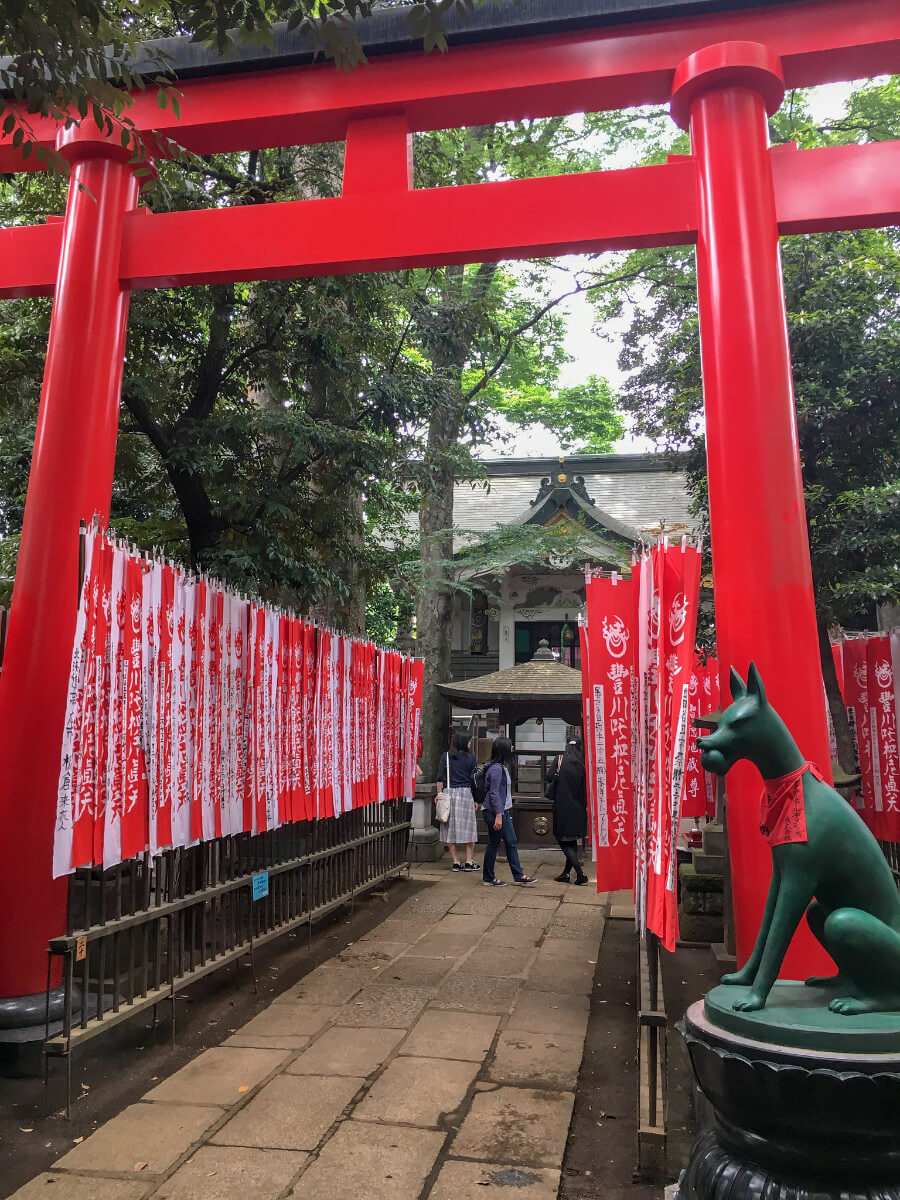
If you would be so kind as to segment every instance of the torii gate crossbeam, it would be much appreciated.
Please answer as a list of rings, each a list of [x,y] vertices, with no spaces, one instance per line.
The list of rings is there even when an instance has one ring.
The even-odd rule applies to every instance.
[[[66,882],[51,883],[51,842],[67,672],[74,628],[78,521],[109,509],[129,295],[132,288],[355,271],[651,245],[696,244],[720,661],[743,672],[753,656],[804,753],[825,768],[829,761],[778,246],[779,234],[876,225],[900,221],[900,142],[809,151],[767,147],[767,116],[780,102],[784,88],[900,71],[900,10],[894,0],[804,0],[767,7],[711,2],[715,14],[616,26],[599,16],[594,26],[563,34],[455,47],[447,56],[387,55],[345,76],[326,66],[284,66],[250,74],[238,67],[182,83],[181,121],[159,111],[153,97],[138,95],[132,114],[153,150],[155,129],[202,153],[346,138],[344,189],[339,198],[156,215],[137,208],[137,186],[127,154],[88,124],[67,134],[39,125],[38,140],[59,145],[74,165],[66,216],[43,226],[0,230],[0,296],[55,295],[50,338],[0,692],[0,996],[0,1023],[41,1024],[46,944],[64,925]],[[657,167],[423,191],[412,187],[410,137],[417,130],[670,101],[677,121],[691,129],[692,155]],[[729,776],[729,820],[739,957],[746,958],[764,898],[766,850],[755,829],[756,788],[748,771]],[[787,964],[792,974],[819,966],[810,938],[797,940]],[[0,171],[28,169],[6,138],[0,141]]]

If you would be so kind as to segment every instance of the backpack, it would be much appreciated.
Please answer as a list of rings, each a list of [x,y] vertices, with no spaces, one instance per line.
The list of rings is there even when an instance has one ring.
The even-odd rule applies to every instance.
[[[487,794],[486,773],[486,767],[476,766],[472,776],[471,785],[471,789],[474,800],[479,806],[483,804]]]

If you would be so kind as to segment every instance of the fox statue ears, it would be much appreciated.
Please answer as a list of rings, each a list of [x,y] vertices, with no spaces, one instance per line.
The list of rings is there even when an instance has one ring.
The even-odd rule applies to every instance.
[[[764,686],[755,664],[751,661],[748,672],[746,685],[734,667],[730,670],[730,689],[733,701],[737,701],[747,695],[756,697],[761,707],[767,703]]]

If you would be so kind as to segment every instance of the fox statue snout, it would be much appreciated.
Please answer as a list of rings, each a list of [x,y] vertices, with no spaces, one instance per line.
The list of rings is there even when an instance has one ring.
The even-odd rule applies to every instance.
[[[701,764],[704,769],[717,775],[724,775],[740,759],[746,757],[759,736],[759,719],[767,704],[765,691],[755,664],[750,663],[746,686],[734,668],[730,671],[730,686],[733,702],[718,718],[714,732],[705,737],[698,738],[697,744],[701,752]]]

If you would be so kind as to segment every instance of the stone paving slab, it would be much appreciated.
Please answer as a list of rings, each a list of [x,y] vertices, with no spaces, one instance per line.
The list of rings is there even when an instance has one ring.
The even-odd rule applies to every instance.
[[[497,945],[489,947],[478,946],[478,950],[468,957],[463,968],[466,974],[488,977],[508,978],[522,976],[534,956],[534,947],[529,945],[525,947],[510,947]]]
[[[585,960],[550,957],[544,957],[539,954],[529,973],[528,980],[529,988],[544,991],[589,995],[592,989],[596,967]]]
[[[213,1144],[251,1147],[311,1151],[316,1147],[326,1132],[363,1085],[363,1078],[277,1075],[243,1108],[212,1137]]]
[[[527,908],[553,910],[555,911],[561,900],[561,895],[542,893],[536,887],[515,888],[508,904],[512,908]]]
[[[461,915],[451,912],[440,920],[432,930],[430,936],[439,937],[450,935],[460,935],[469,937],[474,941],[483,934],[493,921],[493,913],[482,913],[474,915]]]
[[[286,1073],[300,1075],[322,1075],[369,1076],[380,1067],[391,1054],[405,1035],[405,1030],[384,1028],[355,1028],[351,1036],[344,1028],[333,1027],[323,1033],[308,1050],[287,1066]]]
[[[562,1089],[575,1089],[583,1053],[584,1039],[578,1035],[538,1033],[507,1030],[498,1037],[496,1051],[488,1071],[489,1077],[496,1082],[514,1084],[541,1084]]]
[[[490,947],[528,947],[532,948],[537,945],[543,935],[543,927],[527,926],[500,926],[495,923],[483,936],[479,944],[481,950]]]
[[[315,1004],[326,1002],[331,1005],[339,1005],[345,1003],[360,990],[371,982],[374,974],[371,967],[334,965],[330,963],[317,968],[291,988],[276,998],[275,1003],[295,1003],[299,1001]],[[384,965],[389,965],[388,959]]]
[[[454,1154],[476,1159],[520,1165],[534,1164],[554,1167],[562,1163],[574,1101],[574,1092],[542,1091],[532,1089],[502,1086],[492,1091],[483,1091],[475,1094],[469,1111],[453,1143]]]
[[[227,1038],[222,1044],[227,1048],[243,1048],[291,1050],[296,1051],[305,1048],[310,1042],[310,1036],[286,1034],[277,1035],[249,1034],[238,1032]]]
[[[366,1027],[407,1028],[412,1026],[431,998],[431,989],[426,987],[384,986],[375,985],[359,993],[354,1000],[336,1011],[334,1022],[336,1026],[351,1027],[357,1026]]]
[[[574,905],[565,907],[559,910],[563,915],[554,919],[547,932],[548,939],[564,940],[580,940],[591,939],[597,947],[602,939],[604,921],[602,919],[597,923],[591,923],[582,919],[578,914],[589,911]],[[569,919],[572,913],[576,919]]]
[[[510,1030],[543,1033],[562,1033],[584,1038],[589,1014],[589,1002],[587,997],[539,991],[522,991],[506,1026]]]
[[[423,947],[427,946],[428,955],[434,957],[461,958],[468,954],[478,944],[480,935],[442,934],[433,933],[425,942],[418,944]],[[416,956],[425,952],[416,947]]]
[[[387,965],[409,949],[409,943],[369,942],[363,939],[346,947],[337,957],[334,961],[343,965],[361,968],[376,969]]]
[[[442,1115],[454,1112],[462,1103],[480,1068],[480,1063],[441,1060],[434,1058],[400,1057],[394,1059],[376,1081],[363,1101],[354,1109],[353,1117],[363,1120],[408,1124],[436,1128]]]
[[[479,887],[477,891],[462,897],[455,902],[451,911],[451,915],[475,915],[490,914],[492,918],[505,907],[509,900],[505,893],[505,889],[488,889]]]
[[[334,1010],[331,1005],[315,1005],[300,1001],[293,1003],[284,1003],[274,1004],[256,1016],[243,1027],[243,1033],[247,1035],[260,1034],[277,1037],[282,1035],[309,1036],[316,1034],[328,1023]]]
[[[451,886],[434,887],[416,896],[411,897],[395,910],[394,919],[410,919],[416,922],[428,922],[432,919],[438,919],[450,910],[461,896],[461,891],[456,891],[452,885],[456,880],[445,880],[444,883]]]
[[[398,983],[408,986],[436,986],[454,966],[451,958],[426,957],[423,949],[423,956],[408,954],[389,965],[379,976],[379,982],[394,984]],[[427,946],[423,943],[423,947],[427,951]]]
[[[208,1050],[147,1093],[145,1099],[151,1101],[165,1101],[226,1106],[238,1103],[248,1088],[253,1088],[289,1058],[289,1054],[281,1050],[229,1048],[219,1046]],[[258,1018],[254,1018],[243,1030],[247,1032]],[[271,1010],[259,1015],[267,1016]]]
[[[604,915],[593,907],[577,905],[565,905],[559,907],[553,919],[551,930],[570,929],[575,930],[578,937],[598,937],[602,936],[604,922]],[[552,931],[550,936],[561,936]]]
[[[385,920],[367,933],[361,940],[365,943],[375,943],[384,942],[410,945],[420,939],[425,933],[425,922],[415,922],[408,919],[398,919],[394,918]]]
[[[291,1193],[292,1200],[411,1200],[419,1195],[445,1140],[445,1134],[437,1131],[371,1124],[359,1121],[348,1121],[343,1124],[325,1146],[315,1162],[308,1167]]]
[[[544,931],[553,919],[553,911],[531,907],[516,907],[508,906],[499,915],[494,926],[500,928],[510,926],[531,928]]]
[[[153,1200],[258,1200],[275,1200],[296,1177],[308,1158],[306,1154],[291,1151],[221,1146],[203,1146],[153,1194]]]
[[[596,965],[599,949],[599,939],[587,937],[561,937],[548,934],[541,944],[538,954],[540,959],[552,958],[569,959]]]
[[[64,1176],[56,1172],[46,1172],[31,1180],[14,1194],[13,1200],[140,1200],[148,1194],[148,1182],[116,1180],[83,1176]]]
[[[518,979],[496,978],[472,975],[463,967],[440,985],[431,1003],[431,1008],[454,1009],[476,1013],[508,1014],[523,982]]]
[[[588,906],[604,906],[608,900],[608,893],[596,893],[593,882],[583,886],[567,885],[564,889],[562,899],[565,904],[574,904]]]
[[[133,1173],[136,1162],[147,1162],[146,1170],[152,1174],[161,1174],[171,1166],[223,1116],[222,1108],[180,1104],[162,1105],[139,1103],[127,1108],[58,1160],[53,1167],[77,1170]]]
[[[522,1168],[490,1162],[486,1163],[455,1160],[448,1160],[442,1167],[434,1187],[429,1196],[429,1200],[488,1200],[556,1200],[560,1181],[560,1170],[535,1167]]]
[[[499,1024],[499,1017],[483,1014],[427,1009],[400,1048],[400,1054],[477,1062],[482,1063],[489,1049]]]

